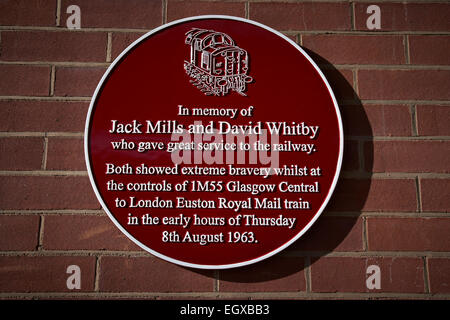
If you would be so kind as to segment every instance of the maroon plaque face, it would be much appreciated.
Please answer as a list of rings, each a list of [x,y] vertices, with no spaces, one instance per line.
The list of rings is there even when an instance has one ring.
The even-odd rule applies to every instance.
[[[343,148],[343,134],[338,106],[326,79],[308,55],[290,39],[263,25],[247,20],[223,16],[203,16],[176,21],[149,32],[130,46],[114,61],[101,80],[93,97],[87,119],[85,137],[86,160],[91,183],[102,206],[117,227],[142,248],[163,259],[185,266],[201,268],[228,268],[242,266],[262,260],[280,251],[301,237],[320,215],[332,194],[340,171]]]

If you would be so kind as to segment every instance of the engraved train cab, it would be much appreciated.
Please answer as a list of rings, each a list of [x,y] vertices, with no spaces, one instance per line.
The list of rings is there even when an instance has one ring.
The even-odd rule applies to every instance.
[[[224,96],[231,90],[245,96],[246,85],[253,80],[248,74],[249,68],[249,57],[247,51],[236,46],[232,38],[224,33],[202,29],[193,29],[186,33],[185,43],[190,45],[190,60],[184,62],[184,67],[188,75],[192,78],[191,82],[206,95]]]

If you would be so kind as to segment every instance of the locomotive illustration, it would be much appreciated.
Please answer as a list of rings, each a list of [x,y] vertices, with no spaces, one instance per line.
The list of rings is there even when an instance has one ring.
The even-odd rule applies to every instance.
[[[248,75],[249,67],[249,56],[246,50],[236,46],[232,38],[224,33],[212,30],[200,29],[195,28],[186,33],[185,43],[190,45],[190,61],[184,61],[184,68],[187,74],[193,79],[189,81],[206,95],[224,96],[232,90],[244,96],[247,88],[247,84],[254,80]]]

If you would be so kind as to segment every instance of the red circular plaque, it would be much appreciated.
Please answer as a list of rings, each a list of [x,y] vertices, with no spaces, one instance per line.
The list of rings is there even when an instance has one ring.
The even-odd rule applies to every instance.
[[[127,48],[110,66],[101,80],[92,99],[86,122],[85,150],[88,173],[95,192],[103,208],[118,228],[143,249],[163,259],[188,267],[216,269],[238,267],[262,260],[282,250],[298,239],[317,220],[330,198],[339,176],[343,150],[343,133],[340,115],[335,97],[323,74],[309,56],[291,40],[271,28],[249,20],[225,16],[200,16],[172,22],[147,33]]]

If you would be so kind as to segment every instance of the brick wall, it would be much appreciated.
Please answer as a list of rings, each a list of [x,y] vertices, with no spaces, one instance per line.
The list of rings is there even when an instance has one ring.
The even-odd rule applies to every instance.
[[[163,298],[450,298],[450,289],[450,77],[450,4],[446,1],[262,1],[86,0],[0,0],[0,298],[120,297]],[[130,43],[148,30],[175,19],[199,14],[225,14],[252,19],[279,30],[303,46],[324,71],[339,101],[345,130],[345,152],[343,169],[337,189],[326,211],[307,234],[285,251],[263,262],[247,267],[222,271],[202,271],[183,268],[150,256],[121,234],[102,210],[91,188],[84,163],[83,140],[84,123],[91,95],[110,62]],[[375,3],[381,8],[381,30],[368,30],[366,7]],[[68,30],[66,8],[72,4],[81,7],[81,30]],[[66,285],[68,265],[78,265],[81,270],[81,289],[69,290]],[[369,290],[366,286],[368,265],[380,266],[382,288]]]

